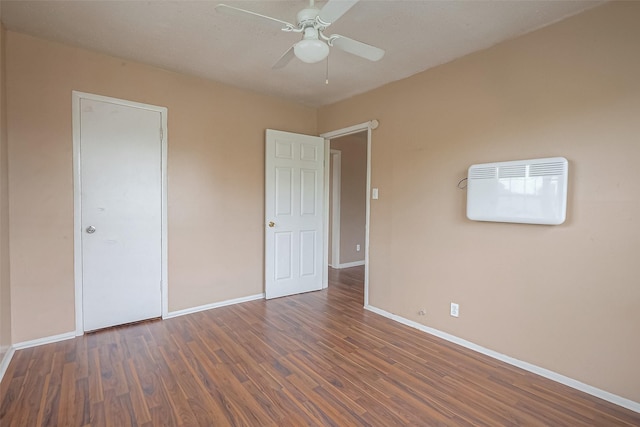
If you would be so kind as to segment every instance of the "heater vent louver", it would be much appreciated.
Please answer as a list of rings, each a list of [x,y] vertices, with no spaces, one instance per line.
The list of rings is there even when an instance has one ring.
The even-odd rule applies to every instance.
[[[566,163],[560,162],[555,162],[553,163],[546,163],[534,164],[530,165],[529,170],[529,176],[539,176],[562,175],[564,172]]]
[[[472,165],[468,172],[467,197],[467,217],[472,220],[483,221],[557,225],[564,223],[566,216],[568,162],[564,157],[548,158]]]
[[[496,167],[488,167],[484,168],[480,167],[469,171],[469,179],[494,179],[496,176]]]
[[[502,166],[498,168],[498,175],[500,179],[505,178],[524,178],[526,175],[526,165],[518,165]]]

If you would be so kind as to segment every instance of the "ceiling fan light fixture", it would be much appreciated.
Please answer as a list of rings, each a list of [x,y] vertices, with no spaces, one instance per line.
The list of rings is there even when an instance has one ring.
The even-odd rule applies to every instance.
[[[306,63],[315,63],[321,61],[327,57],[329,53],[329,46],[323,41],[316,39],[303,39],[294,45],[294,53],[297,58]]]

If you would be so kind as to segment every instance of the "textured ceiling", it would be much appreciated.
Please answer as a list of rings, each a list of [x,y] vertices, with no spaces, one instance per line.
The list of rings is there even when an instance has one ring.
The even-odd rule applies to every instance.
[[[214,10],[217,1],[13,1],[1,0],[1,20],[8,29],[174,70],[289,99],[310,106],[326,105],[381,86],[557,21],[597,5],[603,1],[552,0],[536,1],[452,1],[362,0],[327,30],[328,34],[337,33],[383,48],[387,52],[380,62],[370,62],[333,48],[329,57],[329,84],[325,85],[326,63],[304,64],[296,59],[283,69],[275,70],[270,68],[289,47],[300,39],[300,34],[282,32],[278,29],[242,16],[221,15]],[[251,10],[294,23],[297,12],[309,4],[302,0],[278,1],[235,1],[224,0],[225,4]],[[318,1],[315,6],[320,7],[326,2]]]

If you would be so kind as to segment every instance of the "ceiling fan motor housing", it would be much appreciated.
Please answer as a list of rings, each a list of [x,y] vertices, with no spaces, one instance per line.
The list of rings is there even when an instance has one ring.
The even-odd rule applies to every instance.
[[[313,8],[306,8],[297,13],[297,20],[299,28],[304,28],[309,26],[313,26],[316,22],[316,18],[319,14],[319,9]]]

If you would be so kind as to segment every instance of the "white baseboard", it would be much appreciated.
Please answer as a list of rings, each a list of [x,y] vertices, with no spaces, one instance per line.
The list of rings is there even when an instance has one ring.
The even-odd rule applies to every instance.
[[[15,350],[19,350],[42,345],[53,343],[70,339],[77,337],[75,331],[74,331],[61,334],[37,339],[18,343],[14,344],[13,347]]]
[[[76,338],[76,331],[66,333],[23,342],[17,343],[9,347],[0,362],[0,382],[4,375],[15,352],[15,351],[28,348],[57,342],[70,339]],[[162,318],[166,319],[176,317],[188,314],[220,307],[251,301],[265,298],[265,293],[245,297],[204,305],[187,309],[171,312]]]
[[[75,338],[76,336],[75,332],[69,332],[67,333],[51,336],[28,341],[17,343],[9,347],[0,362],[0,382],[4,375],[15,352],[15,351],[28,348],[52,343]]]
[[[424,332],[501,361],[525,370],[573,388],[636,412],[640,413],[640,402],[636,402],[603,390],[541,367],[528,363],[497,352],[460,338],[391,313],[367,304],[364,308],[375,313]]]
[[[338,264],[337,266],[332,266],[332,268],[337,269],[349,268],[352,267],[361,266],[365,265],[365,261],[363,260],[361,261],[357,261],[345,263]]]
[[[8,348],[5,348],[0,351],[0,354],[3,354],[2,360],[0,360],[0,382],[1,382],[4,375],[15,352],[15,350],[13,346],[9,346]]]
[[[163,316],[163,319],[168,319],[185,315],[230,305],[257,300],[265,298],[265,294],[259,294],[218,302],[199,306],[181,310],[170,312]]]

